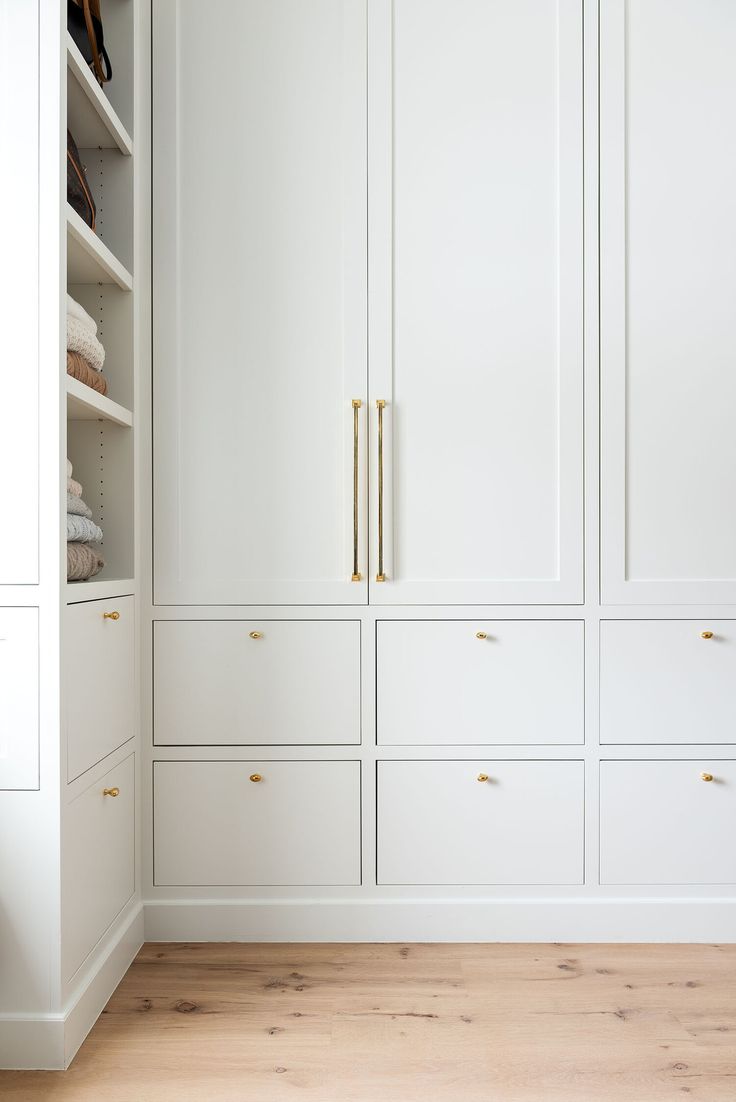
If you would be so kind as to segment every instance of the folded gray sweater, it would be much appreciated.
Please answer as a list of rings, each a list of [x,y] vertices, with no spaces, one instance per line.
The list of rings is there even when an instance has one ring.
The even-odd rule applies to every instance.
[[[103,531],[92,521],[86,517],[77,515],[71,513],[67,513],[67,541],[80,542],[100,542],[103,538]]]
[[[92,519],[92,511],[80,497],[71,492],[67,491],[67,513],[81,516]]]

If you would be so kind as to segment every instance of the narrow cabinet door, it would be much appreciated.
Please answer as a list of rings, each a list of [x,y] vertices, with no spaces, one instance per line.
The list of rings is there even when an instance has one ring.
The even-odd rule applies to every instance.
[[[366,382],[366,0],[209,0],[157,0],[153,7],[154,439],[155,600],[159,603],[354,603],[366,600],[365,462]]]
[[[371,481],[371,603],[579,602],[582,591],[582,0],[373,0],[369,6],[369,342]]]
[[[733,508],[736,444],[733,422],[736,405],[736,148],[732,139],[736,102],[736,5],[717,0],[604,0],[601,6],[600,46],[602,494],[602,599],[614,603],[720,603],[736,601],[736,514]]]

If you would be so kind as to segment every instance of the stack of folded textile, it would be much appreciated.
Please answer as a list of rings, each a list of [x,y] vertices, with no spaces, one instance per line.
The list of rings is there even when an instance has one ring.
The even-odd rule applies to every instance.
[[[104,349],[97,337],[97,324],[81,305],[67,293],[67,373],[103,395],[107,393],[108,383],[102,372],[105,355]]]
[[[82,499],[82,485],[72,478],[73,469],[71,462],[67,459],[67,581],[84,581],[98,573],[104,565],[104,561],[98,549],[93,544],[102,540],[103,536],[102,530],[93,522],[91,510]]]

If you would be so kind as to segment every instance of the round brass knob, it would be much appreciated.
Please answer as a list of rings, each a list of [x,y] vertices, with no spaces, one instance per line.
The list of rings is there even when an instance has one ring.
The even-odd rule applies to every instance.
[[[103,612],[103,619],[110,619],[108,620],[116,621],[120,619],[120,611],[114,611],[110,612]]]
[[[707,630],[709,631],[704,631],[700,633],[700,637],[705,640],[712,639],[714,635],[713,631]]]
[[[705,772],[700,774],[702,780],[706,782],[713,782],[714,778],[713,774]]]
[[[257,783],[262,781],[263,779],[262,775],[257,773],[252,773],[249,778],[251,782]]]
[[[251,631],[249,634],[250,638],[256,640],[263,638],[263,633],[256,631]]]
[[[476,638],[480,640],[484,640],[488,638],[487,633],[483,631],[480,631],[476,633]]]
[[[483,783],[483,782],[487,782],[489,779],[489,775],[484,773],[480,773],[477,777],[477,781]]]
[[[120,793],[120,789],[116,786],[117,787],[106,788],[102,791],[104,796],[117,797]]]

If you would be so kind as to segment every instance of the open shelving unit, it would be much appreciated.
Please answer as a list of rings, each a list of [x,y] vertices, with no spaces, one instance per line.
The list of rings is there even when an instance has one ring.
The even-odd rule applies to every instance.
[[[134,541],[135,511],[134,474],[135,392],[135,362],[133,245],[134,231],[133,37],[132,10],[130,4],[114,2],[105,8],[105,31],[115,66],[112,81],[101,88],[70,35],[66,34],[66,125],[75,140],[97,210],[95,231],[66,203],[66,291],[86,308],[98,326],[98,338],[106,351],[103,371],[109,387],[105,396],[66,373],[66,363],[62,367],[66,405],[66,453],[83,488],[83,498],[105,535],[100,548],[106,563],[98,575],[86,581],[65,583],[67,605],[136,593]]]

